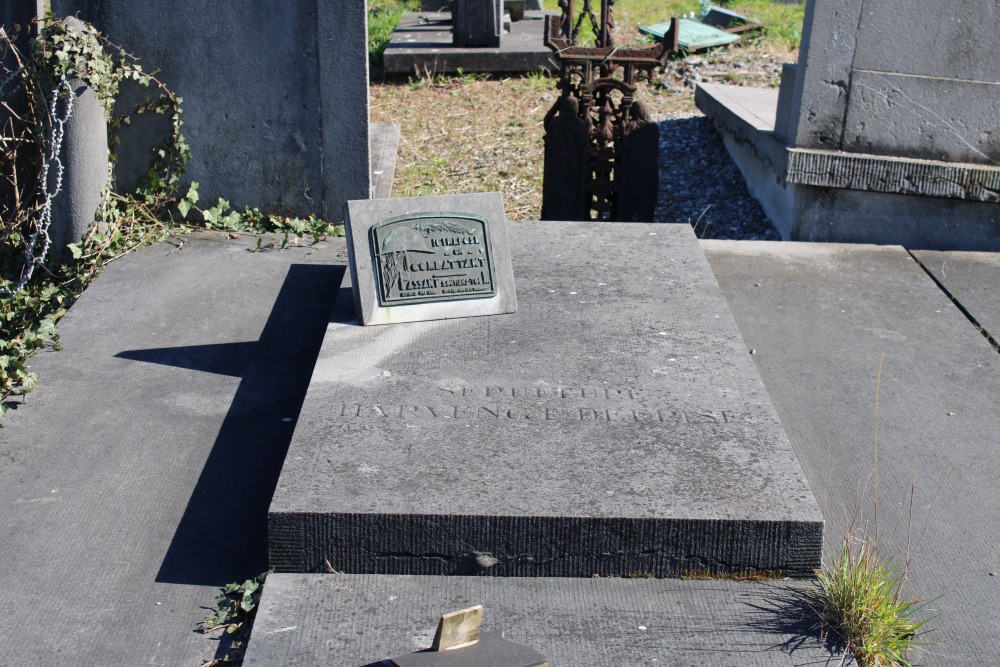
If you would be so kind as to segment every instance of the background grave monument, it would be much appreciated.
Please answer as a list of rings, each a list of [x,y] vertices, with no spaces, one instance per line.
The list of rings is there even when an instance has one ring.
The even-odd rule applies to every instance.
[[[784,239],[899,244],[914,248],[981,250],[1000,250],[1000,50],[994,47],[1000,30],[1000,6],[992,0],[959,0],[945,4],[932,0],[888,0],[875,4],[856,0],[808,0],[798,65],[785,67],[779,92],[702,83],[695,94],[698,106],[715,122],[750,188]]]
[[[331,220],[338,220],[346,200],[370,197],[368,93],[367,17],[365,0],[310,3],[274,3],[263,0],[178,6],[175,11],[164,11],[164,3],[151,0],[51,0],[51,10],[60,16],[77,16],[93,24],[113,42],[138,57],[144,68],[160,70],[159,76],[184,102],[184,132],[193,152],[186,177],[199,182],[202,200],[228,199],[236,208],[249,205],[273,212],[303,216],[313,213]],[[117,175],[123,179],[148,165],[148,150],[163,139],[158,127],[138,122],[127,142],[142,146],[136,155],[120,154]]]
[[[404,13],[383,55],[385,72],[419,74],[442,72],[511,72],[555,69],[554,60],[543,42],[544,19],[551,12],[544,12],[538,0],[523,2],[505,2],[501,0],[455,0],[451,2],[425,2],[424,7],[429,11]]]
[[[499,48],[504,30],[504,13],[503,0],[453,0],[451,7],[453,44],[462,47],[482,47]],[[507,14],[508,27],[510,18]]]

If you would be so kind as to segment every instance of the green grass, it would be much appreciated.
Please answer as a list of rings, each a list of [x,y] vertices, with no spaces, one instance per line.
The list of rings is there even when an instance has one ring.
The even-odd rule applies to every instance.
[[[795,50],[799,48],[804,17],[805,3],[787,4],[781,3],[770,0],[734,0],[730,2],[724,2],[720,5],[765,24],[761,39],[766,45],[787,50]]]
[[[373,63],[381,64],[383,53],[391,38],[393,32],[404,12],[409,11],[418,11],[420,7],[420,0],[368,0],[368,43],[369,57]]]
[[[799,45],[804,15],[804,3],[788,4],[778,3],[771,0],[717,0],[712,3],[751,18],[764,24],[764,29],[758,37],[749,37],[744,39],[762,42],[765,46],[783,51],[796,50]],[[671,17],[683,17],[693,12],[697,15],[700,8],[700,0],[618,0],[614,6],[618,42],[642,41],[636,33],[638,26],[669,21]],[[545,0],[545,9],[559,11],[558,0]],[[595,12],[600,0],[593,0]],[[581,4],[582,0],[577,0],[577,5]]]
[[[920,600],[906,597],[903,592],[905,574],[898,571],[895,562],[879,554],[876,541],[866,535],[859,537],[848,536],[844,541],[839,556],[829,565],[817,573],[818,587],[814,593],[814,607],[825,629],[839,636],[848,652],[854,656],[860,667],[910,667],[909,655],[927,643],[916,641],[927,621],[915,618],[924,606]]]
[[[761,22],[766,26],[758,35],[744,38],[781,51],[792,51],[798,48],[801,34],[805,4],[785,4],[767,0],[718,0],[716,4]],[[637,33],[638,26],[667,21],[672,17],[686,16],[693,11],[696,15],[700,8],[700,0],[618,0],[613,7],[616,20],[616,40],[622,44],[642,43],[646,39]],[[404,11],[420,11],[420,0],[369,0],[369,53],[373,63],[381,63],[382,55]],[[548,10],[559,11],[558,0],[545,0],[544,6]],[[599,6],[600,0],[593,0],[595,12]],[[577,6],[583,3],[578,0]]]

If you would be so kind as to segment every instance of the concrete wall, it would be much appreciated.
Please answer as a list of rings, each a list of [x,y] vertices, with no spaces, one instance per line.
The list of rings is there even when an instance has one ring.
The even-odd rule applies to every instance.
[[[778,121],[777,128],[784,142],[791,146],[957,162],[1000,165],[1000,52],[995,43],[1000,31],[1000,2],[987,0],[808,0],[799,62],[793,85],[782,85],[780,106],[791,115]]]
[[[344,201],[369,197],[367,15],[366,0],[304,0],[300,2],[274,2],[270,0],[166,0],[52,0],[53,10],[62,15],[77,13],[138,58],[146,70],[161,69],[159,77],[184,100],[185,132],[193,155],[188,167],[188,180],[199,181],[203,202],[223,196],[236,206],[251,205],[270,211],[302,215],[315,213],[329,219],[340,219]],[[141,156],[125,155],[120,166],[125,182],[135,170]],[[153,131],[155,122],[138,128],[139,135]]]

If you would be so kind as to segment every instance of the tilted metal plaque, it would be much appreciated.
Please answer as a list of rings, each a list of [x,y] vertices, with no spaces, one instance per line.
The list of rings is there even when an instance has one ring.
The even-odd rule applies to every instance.
[[[382,220],[370,228],[370,245],[380,305],[385,306],[452,301],[496,296],[488,222],[485,217],[471,214],[443,212],[405,215]]]

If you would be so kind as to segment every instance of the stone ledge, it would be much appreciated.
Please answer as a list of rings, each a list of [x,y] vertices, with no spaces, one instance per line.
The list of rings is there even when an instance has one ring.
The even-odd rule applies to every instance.
[[[842,189],[954,199],[995,203],[1000,202],[1000,167],[887,156],[787,147],[778,140],[774,132],[778,89],[757,89],[715,84],[699,84],[696,93],[696,105],[721,129],[731,134],[733,139],[749,149],[770,166],[780,180],[788,183]]]
[[[793,148],[787,148],[787,168],[779,176],[792,183],[846,189],[969,200],[995,203],[1000,202],[1000,168],[904,158]]]
[[[244,664],[248,667],[283,665],[338,667],[388,667],[387,658],[430,647],[440,614],[476,604],[484,604],[483,630],[502,631],[508,639],[541,651],[552,666],[633,665],[698,665],[702,667],[782,667],[842,664],[841,656],[809,629],[812,622],[797,605],[811,585],[803,582],[741,582],[600,578],[572,579],[306,574],[273,574],[267,578]]]

